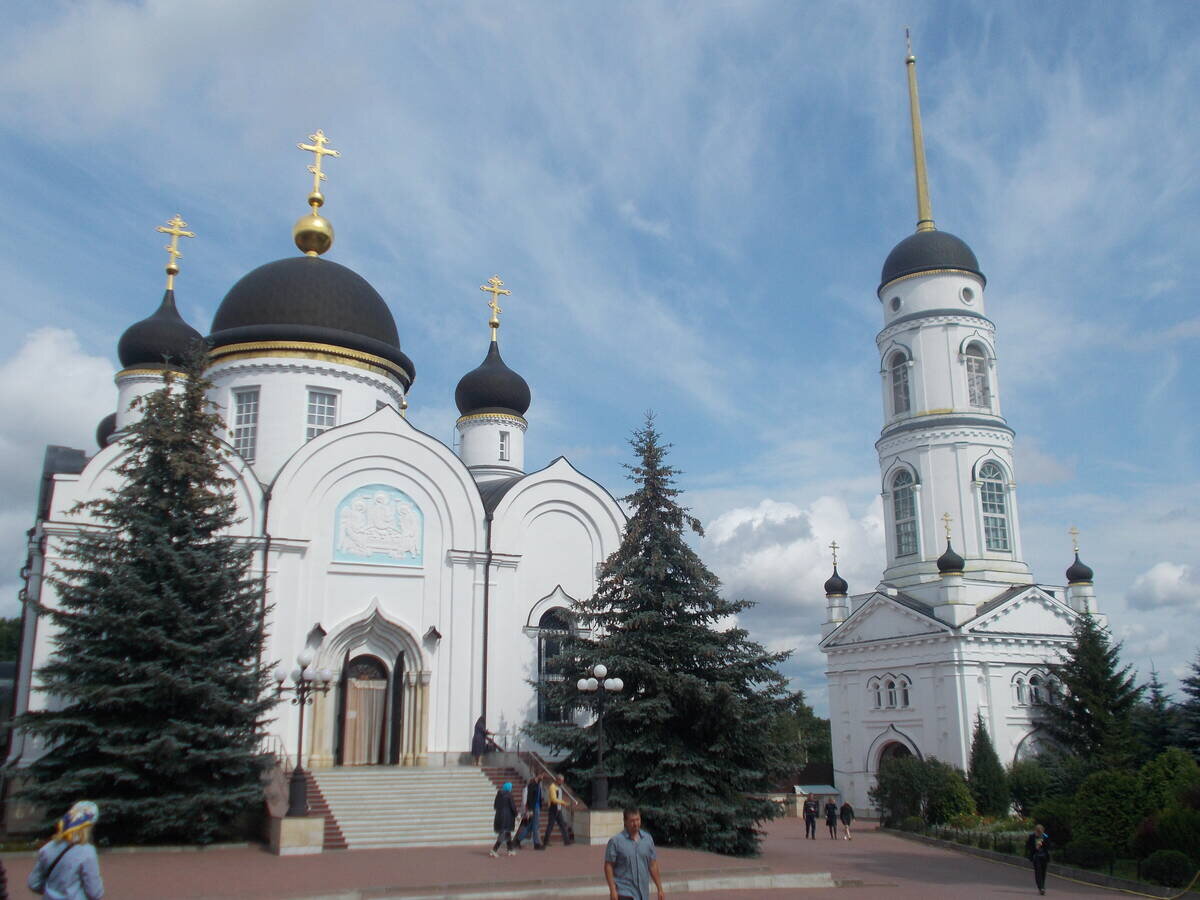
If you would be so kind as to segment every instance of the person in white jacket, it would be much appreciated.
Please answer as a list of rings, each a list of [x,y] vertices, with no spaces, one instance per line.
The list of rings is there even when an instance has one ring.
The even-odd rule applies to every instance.
[[[39,851],[36,864],[28,879],[28,887],[37,894],[43,894],[49,900],[102,900],[104,892],[96,850],[92,842],[93,829],[99,817],[98,805],[89,801],[82,801],[75,804],[58,823],[55,835]]]

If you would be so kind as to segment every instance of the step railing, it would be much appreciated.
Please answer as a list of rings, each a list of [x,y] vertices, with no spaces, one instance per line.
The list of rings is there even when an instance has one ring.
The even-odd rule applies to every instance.
[[[517,755],[519,759],[528,769],[531,777],[537,774],[543,774],[552,781],[557,777],[538,753],[531,751],[519,751]],[[562,789],[575,808],[582,810],[588,810],[587,806],[578,795],[568,786],[564,783]]]

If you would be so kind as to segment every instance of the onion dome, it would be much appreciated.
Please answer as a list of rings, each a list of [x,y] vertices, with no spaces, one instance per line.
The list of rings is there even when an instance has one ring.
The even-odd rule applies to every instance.
[[[848,583],[839,575],[836,564],[835,564],[832,576],[824,583],[824,590],[827,595],[845,595],[848,591]]]
[[[461,415],[496,413],[523,417],[531,402],[530,389],[525,379],[506,365],[501,357],[497,342],[493,341],[482,364],[462,377],[455,390],[455,401]]]
[[[255,268],[236,283],[226,295],[216,313],[209,341],[214,348],[250,342],[295,341],[325,344],[369,354],[391,362],[403,372],[409,387],[415,377],[415,366],[401,350],[395,321],[384,299],[365,279],[346,267],[313,255],[283,259]]]
[[[986,282],[974,253],[966,243],[954,235],[944,231],[925,230],[915,232],[899,242],[888,255],[881,272],[881,287],[897,279],[918,273],[949,269],[968,272],[977,276]]]
[[[100,449],[104,449],[108,444],[110,439],[116,428],[116,411],[105,416],[98,424],[95,437]]]
[[[168,362],[180,363],[203,337],[183,320],[176,307],[173,289],[166,289],[160,306],[154,314],[130,326],[122,335],[118,344],[118,354],[122,367],[149,366],[164,367]]]
[[[1094,575],[1093,569],[1081,561],[1077,551],[1075,554],[1074,561],[1066,571],[1066,577],[1068,584],[1088,584],[1092,583]]]
[[[963,558],[954,551],[948,539],[946,550],[938,559],[936,564],[940,574],[962,574],[965,567],[965,562]]]

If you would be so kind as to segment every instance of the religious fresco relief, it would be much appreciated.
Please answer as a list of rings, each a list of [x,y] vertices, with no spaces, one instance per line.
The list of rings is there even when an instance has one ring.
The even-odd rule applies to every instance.
[[[388,565],[407,566],[423,566],[423,514],[414,501],[400,489],[384,485],[375,484],[361,487],[347,495],[339,504],[336,511],[333,560],[341,562],[371,562]]]

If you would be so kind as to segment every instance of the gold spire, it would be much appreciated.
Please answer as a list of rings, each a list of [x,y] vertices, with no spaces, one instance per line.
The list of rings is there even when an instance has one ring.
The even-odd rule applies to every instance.
[[[952,516],[947,512],[941,517],[943,521],[948,543],[951,541],[952,531],[951,523],[953,520]]]
[[[1074,525],[1067,531],[1071,535],[1073,544],[1073,550],[1076,555],[1078,554],[1080,549],[1078,539],[1080,532]]]
[[[832,540],[829,546],[832,552],[833,567],[836,569],[838,561],[837,554],[837,550],[839,549],[839,545],[837,544],[836,540]]]
[[[165,270],[167,275],[166,290],[173,290],[174,278],[180,271],[176,261],[183,256],[178,249],[178,241],[180,237],[194,238],[196,233],[186,230],[188,224],[177,214],[164,226],[157,226],[155,231],[171,235],[171,242],[165,248],[170,256]]]
[[[293,236],[297,247],[307,255],[315,257],[327,251],[332,244],[334,235],[332,225],[317,212],[325,201],[320,189],[322,181],[327,178],[322,169],[324,156],[340,158],[340,151],[326,147],[328,140],[321,129],[310,135],[308,139],[311,143],[298,143],[297,148],[314,154],[314,162],[306,168],[313,176],[313,188],[308,198],[311,210],[310,214],[299,219],[293,229]]]
[[[906,58],[906,66],[909,92],[913,150],[916,180],[917,209],[918,213],[917,232],[935,230],[928,187],[926,165],[916,73],[916,59],[912,52],[909,30],[906,27],[906,40],[908,51]]]
[[[488,281],[488,285],[480,285],[480,290],[493,294],[488,304],[492,312],[489,324],[491,331],[491,339],[494,343],[497,339],[497,331],[500,325],[499,316],[502,310],[498,303],[498,295],[511,295],[511,291],[503,288],[504,282],[495,274]]]

